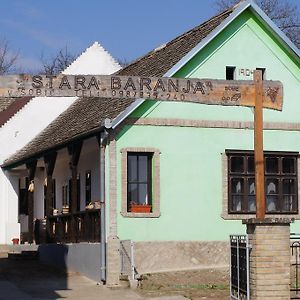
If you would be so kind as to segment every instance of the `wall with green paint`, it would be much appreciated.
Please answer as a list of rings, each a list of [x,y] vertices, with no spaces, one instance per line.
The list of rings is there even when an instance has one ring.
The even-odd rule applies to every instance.
[[[222,177],[221,154],[227,149],[253,149],[253,130],[247,130],[175,127],[135,126],[126,126],[117,137],[117,184],[118,212],[121,211],[121,164],[120,149],[128,147],[154,147],[161,150],[161,216],[157,218],[125,218],[118,213],[118,234],[121,239],[132,239],[137,241],[164,240],[226,240],[229,234],[236,233],[243,233],[245,228],[241,225],[241,221],[225,221],[221,218],[222,204]],[[266,68],[266,79],[281,80],[284,86],[284,112],[268,111],[264,112],[265,121],[278,122],[293,122],[300,123],[300,100],[299,95],[300,77],[299,65],[270,33],[249,11],[245,11],[216,38],[178,72],[175,76],[182,77],[215,78],[224,79],[226,66],[236,66],[237,79],[252,79],[240,73],[240,69]],[[232,107],[210,106],[186,103],[174,103],[147,101],[130,116],[132,117],[157,118],[174,118],[200,120],[224,120],[253,121],[253,109],[242,107]],[[300,131],[265,131],[264,135],[265,141],[264,148],[268,150],[281,151],[300,151]],[[300,226],[294,225],[293,230],[300,232]]]

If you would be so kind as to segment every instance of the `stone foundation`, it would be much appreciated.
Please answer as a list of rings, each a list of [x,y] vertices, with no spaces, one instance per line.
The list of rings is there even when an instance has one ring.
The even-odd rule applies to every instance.
[[[134,242],[134,254],[136,267],[139,274],[172,271],[187,270],[209,268],[229,268],[229,241],[213,241],[209,242],[189,241],[155,241],[151,242]]]

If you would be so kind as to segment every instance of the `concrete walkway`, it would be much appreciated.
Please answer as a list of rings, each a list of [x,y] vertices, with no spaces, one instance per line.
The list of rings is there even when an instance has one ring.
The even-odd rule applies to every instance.
[[[111,290],[77,273],[66,273],[60,270],[47,266],[41,264],[37,261],[19,261],[9,260],[5,257],[0,257],[0,300],[41,300],[52,299],[97,300],[145,300],[180,300],[187,299],[182,296],[167,296],[156,298],[144,298],[132,290],[128,289],[121,289]]]

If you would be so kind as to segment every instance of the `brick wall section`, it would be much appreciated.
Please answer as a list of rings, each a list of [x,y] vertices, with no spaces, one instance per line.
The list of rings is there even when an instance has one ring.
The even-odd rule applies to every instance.
[[[284,219],[277,219],[255,220],[252,219],[245,222],[247,225],[247,232],[249,235],[249,242],[252,248],[250,255],[250,288],[251,300],[271,300],[281,299],[290,300],[290,220]]]
[[[120,266],[120,241],[117,235],[117,178],[116,147],[116,142],[114,138],[109,142],[109,207],[109,229],[107,241],[107,249],[106,258],[107,264],[106,268],[107,272],[106,282],[107,286],[118,286],[120,282],[119,281],[121,264]]]

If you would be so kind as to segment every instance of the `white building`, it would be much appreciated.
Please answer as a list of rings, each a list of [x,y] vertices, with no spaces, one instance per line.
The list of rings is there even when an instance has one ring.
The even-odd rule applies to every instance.
[[[0,102],[0,139],[1,143],[0,154],[0,164],[10,156],[23,147],[75,101],[78,97],[54,97],[50,98],[42,97],[36,97],[31,99],[27,98],[18,103],[20,100]],[[1,168],[0,173],[0,244],[11,244],[13,238],[19,238],[22,231],[26,232],[28,224],[27,216],[23,214],[19,215],[19,209],[18,197],[20,189],[24,186],[24,182],[19,181],[18,177],[11,173],[5,172]],[[95,42],[92,46],[86,49],[63,73],[66,74],[80,74],[84,75],[97,74],[109,75],[119,70],[121,67],[103,47],[99,43]],[[35,211],[42,211],[37,206]],[[37,198],[39,194],[37,191]],[[43,191],[38,192],[43,193]]]

